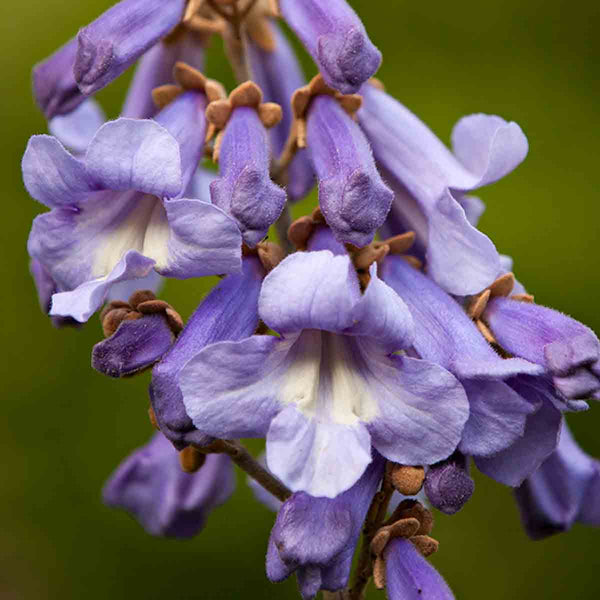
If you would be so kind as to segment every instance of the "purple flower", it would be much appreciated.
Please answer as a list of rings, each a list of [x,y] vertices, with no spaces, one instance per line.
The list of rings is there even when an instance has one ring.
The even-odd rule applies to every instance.
[[[454,595],[442,577],[417,550],[410,540],[400,538],[395,538],[390,541],[384,551],[386,589],[389,600],[454,600]]]
[[[282,152],[292,125],[293,116],[290,101],[294,91],[305,84],[305,79],[292,48],[286,38],[275,23],[271,21],[270,26],[275,45],[273,50],[263,49],[249,37],[247,47],[249,64],[253,80],[261,88],[266,102],[275,102],[281,106],[283,115],[281,122],[270,130],[273,153],[277,156]],[[298,201],[305,197],[313,187],[315,176],[306,149],[299,149],[288,168],[288,178],[286,190],[290,201]]]
[[[106,121],[105,115],[97,102],[92,99],[87,99],[68,114],[55,116],[48,122],[48,128],[51,134],[64,146],[72,152],[75,156],[84,155],[88,147],[97,131]]]
[[[89,95],[101,89],[120,75],[151,47],[174,28],[181,21],[187,0],[122,0],[104,13],[89,25],[80,30],[77,36],[77,51],[73,68],[76,81],[82,93]]]
[[[317,64],[327,84],[345,94],[357,92],[359,87],[377,71],[381,62],[381,53],[371,42],[360,19],[345,0],[329,0],[324,4],[316,0],[279,0],[280,9],[287,22],[300,39]]]
[[[600,398],[600,343],[597,337],[589,328],[575,320],[555,310],[535,304],[501,297],[492,299],[487,305],[484,316],[499,344],[507,351],[515,356],[519,356],[543,366],[551,376],[555,387],[562,396],[569,400],[580,400],[590,398]]]
[[[269,147],[266,129],[260,119],[256,109],[249,106],[235,106],[224,130],[219,156],[219,177],[210,186],[212,203],[235,218],[242,232],[243,241],[252,248],[265,237],[270,226],[277,220],[286,202],[286,192],[271,181],[269,171],[270,164]]]
[[[419,356],[440,365],[455,375],[462,383],[469,399],[470,415],[462,435],[460,450],[467,455],[490,456],[508,447],[523,435],[528,416],[536,410],[536,405],[520,395],[504,381],[519,374],[537,375],[544,373],[540,366],[521,359],[502,359],[489,345],[460,305],[433,281],[407,263],[402,257],[389,255],[383,260],[382,277],[405,301],[413,317],[415,329],[413,347]]]
[[[186,92],[160,112],[155,121],[122,118],[105,124],[98,130],[81,160],[70,155],[54,137],[34,136],[30,141],[23,160],[23,171],[26,188],[33,197],[52,209],[34,220],[28,246],[29,254],[42,263],[61,291],[54,296],[51,314],[71,317],[84,322],[101,305],[113,284],[121,281],[144,277],[153,269],[164,275],[181,278],[236,271],[240,264],[240,232],[231,218],[209,203],[181,197],[196,169],[201,153],[205,127],[204,112],[206,101],[202,93]]]
[[[332,96],[320,95],[312,99],[307,118],[307,136],[309,153],[318,178],[320,207],[329,225],[339,240],[361,247],[371,242],[378,227],[382,225],[389,211],[393,198],[393,193],[383,182],[376,168],[369,144],[358,126]]]
[[[194,537],[202,528],[209,513],[228,499],[233,491],[235,483],[233,467],[227,455],[208,455],[203,466],[194,473],[186,473],[181,468],[178,453],[161,433],[156,433],[148,444],[138,449],[123,462],[107,482],[103,491],[104,502],[109,506],[126,510],[152,535],[182,538]]]
[[[528,535],[535,540],[557,533],[569,530],[576,521],[589,525],[600,526],[600,462],[585,454],[575,441],[568,427],[564,424],[562,429],[558,446],[542,465],[515,490],[515,496],[521,515],[523,525]]]
[[[242,273],[228,275],[203,301],[190,318],[186,326],[171,349],[154,368],[150,388],[150,395],[156,418],[162,432],[179,450],[190,444],[204,445],[209,441],[208,437],[196,428],[185,410],[181,391],[178,384],[178,375],[188,360],[206,346],[221,340],[240,340],[254,333],[259,323],[258,312],[258,298],[264,274],[264,270],[257,257],[249,256],[243,259]]]
[[[371,269],[371,281],[363,295],[349,255],[334,255],[329,249],[292,254],[266,276],[259,298],[259,315],[266,325],[278,332],[281,337],[259,335],[235,342],[222,342],[209,345],[191,358],[180,373],[179,382],[186,410],[197,428],[213,436],[226,438],[267,437],[267,462],[270,470],[292,490],[331,498],[352,487],[371,461],[371,445],[385,457],[401,464],[432,464],[448,456],[455,449],[468,415],[467,399],[458,381],[446,370],[430,362],[392,354],[411,345],[413,326],[409,311],[399,297],[377,277],[375,265]],[[329,233],[333,247],[338,245]]]
[[[320,589],[335,591],[343,588],[348,582],[354,553],[369,506],[381,480],[385,461],[376,452],[373,460],[361,477],[350,489],[332,499],[313,497],[303,492],[296,492],[280,507],[269,541],[266,566],[269,579],[274,582],[282,581],[295,571],[297,575],[302,597],[306,599],[313,598]]]
[[[452,136],[454,154],[415,116],[399,103],[379,89],[368,83],[360,89],[364,99],[363,107],[358,113],[359,121],[371,144],[377,162],[384,170],[384,177],[397,195],[392,210],[396,225],[416,232],[418,246],[427,257],[428,274],[443,288],[450,293],[461,296],[478,293],[494,281],[501,269],[498,254],[492,242],[469,222],[460,201],[464,193],[496,181],[511,171],[525,158],[528,147],[527,140],[518,125],[495,116],[479,114],[462,118],[455,127]]]
[[[430,467],[427,473],[424,487],[427,498],[435,508],[449,515],[454,514],[460,510],[473,494],[475,484],[469,475],[468,459],[461,452],[455,452],[450,458]]]
[[[70,112],[83,102],[86,98],[80,91],[75,80],[73,72],[73,66],[77,50],[77,39],[72,39],[46,59],[35,66],[32,74],[34,98],[47,119]]]

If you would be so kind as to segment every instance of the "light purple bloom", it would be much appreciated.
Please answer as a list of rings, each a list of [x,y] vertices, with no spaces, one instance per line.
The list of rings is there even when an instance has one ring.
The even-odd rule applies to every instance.
[[[551,374],[555,388],[568,400],[578,400],[592,398],[600,398],[600,343],[597,337],[589,328],[575,320],[555,310],[532,303],[522,302],[506,298],[494,298],[487,305],[484,316],[498,342],[505,350],[514,355],[519,356],[543,366]]]
[[[433,507],[449,515],[454,514],[462,508],[472,495],[474,490],[474,481],[470,478],[468,460],[461,452],[455,452],[451,457],[429,468],[426,475],[424,488],[427,498]]]
[[[185,410],[181,391],[178,384],[178,375],[188,360],[206,346],[221,340],[241,340],[254,333],[258,325],[258,298],[265,270],[256,256],[248,256],[243,259],[242,273],[228,275],[202,302],[191,317],[175,343],[170,350],[154,368],[150,388],[150,395],[156,418],[162,432],[179,450],[190,444],[204,445],[210,441],[207,436],[196,428]]]
[[[81,160],[70,155],[56,139],[49,136],[33,136],[23,159],[23,171],[26,188],[33,197],[52,209],[34,219],[28,246],[29,254],[42,263],[62,292],[53,297],[52,314],[72,317],[83,322],[102,304],[113,283],[147,276],[153,268],[163,275],[182,278],[237,271],[240,264],[240,234],[235,222],[218,208],[200,200],[181,198],[196,168],[201,155],[205,127],[204,112],[206,100],[203,94],[188,91],[160,112],[155,121],[122,118],[105,124],[98,130]]]
[[[316,0],[278,0],[284,18],[300,39],[317,64],[327,84],[345,94],[357,92],[359,87],[377,71],[381,62],[381,54],[369,39],[363,24],[345,0],[329,0],[324,4]]]
[[[338,239],[362,247],[371,242],[377,228],[383,224],[393,201],[393,193],[384,183],[376,168],[369,144],[359,127],[333,97],[320,95],[312,99],[307,118],[307,131],[308,149],[318,179],[320,207],[329,225]]]
[[[455,127],[452,136],[454,154],[413,114],[387,94],[368,83],[361,88],[364,103],[358,114],[360,124],[366,133],[378,163],[383,169],[384,177],[397,195],[391,212],[395,219],[417,233],[417,247],[426,253],[428,274],[449,293],[462,296],[478,293],[494,281],[501,269],[498,255],[493,243],[470,223],[460,202],[465,193],[498,180],[511,171],[525,158],[528,148],[527,140],[518,125],[495,116],[476,114],[461,119]]]
[[[267,575],[271,581],[280,582],[295,571],[297,575],[302,597],[306,600],[314,597],[320,589],[335,591],[343,588],[348,582],[354,553],[369,506],[381,480],[385,461],[376,452],[373,460],[362,476],[350,489],[334,498],[315,498],[303,492],[294,493],[280,508],[269,541],[267,556]]]
[[[83,102],[86,98],[78,88],[73,72],[73,66],[77,50],[77,39],[72,39],[46,59],[35,66],[32,73],[34,97],[38,105],[43,112],[47,119],[70,112]]]
[[[97,131],[106,121],[105,115],[97,102],[91,98],[86,100],[68,114],[55,116],[48,122],[48,128],[51,134],[76,156],[84,154]]]
[[[384,551],[384,556],[386,568],[386,588],[388,600],[454,600],[454,595],[442,577],[417,550],[411,541],[401,538],[395,538],[390,541]]]
[[[515,490],[515,495],[525,530],[532,539],[541,539],[553,534],[569,530],[576,521],[589,525],[600,526],[600,462],[590,457],[578,446],[566,424],[563,425],[558,446],[542,465]]]
[[[294,491],[304,491],[312,495],[333,497],[353,486],[371,461],[371,445],[388,459],[404,464],[432,464],[447,457],[455,449],[468,415],[468,403],[461,385],[447,370],[427,361],[392,354],[411,345],[413,326],[410,314],[403,301],[377,277],[375,264],[371,269],[371,282],[361,296],[358,279],[349,257],[326,250],[292,254],[265,277],[259,300],[259,315],[266,325],[278,332],[282,337],[258,335],[241,341],[213,343],[194,356],[181,371],[179,381],[186,410],[196,426],[212,436],[228,438],[267,437],[267,462],[270,470]]]
[[[182,538],[194,537],[202,528],[209,513],[228,499],[233,491],[235,483],[233,467],[227,456],[218,454],[208,455],[203,466],[196,473],[186,473],[181,468],[178,453],[161,433],[156,433],[148,444],[138,449],[123,462],[107,482],[103,491],[104,502],[109,506],[126,510],[152,535]]]
[[[243,241],[252,248],[265,237],[270,226],[277,220],[286,202],[286,192],[271,181],[269,172],[270,160],[267,133],[255,109],[247,106],[239,106],[234,109],[226,126],[219,154],[219,178],[212,182],[210,186],[212,203],[235,218],[242,232]]]
[[[104,13],[90,24],[79,31],[77,38],[78,47],[73,69],[77,83],[83,94],[90,95],[105,86],[119,76],[152,46],[168,33],[181,21],[187,0],[122,0]]]
[[[251,70],[252,78],[262,90],[265,102],[275,102],[281,106],[283,116],[281,122],[270,130],[270,134],[274,156],[279,156],[285,145],[292,123],[293,117],[290,100],[295,90],[305,85],[305,79],[293,50],[278,26],[273,21],[269,24],[274,37],[275,48],[272,52],[261,48],[249,37],[247,46],[249,66]],[[298,201],[305,197],[314,186],[315,176],[306,149],[299,149],[288,168],[287,195],[291,201]]]
[[[522,359],[502,359],[489,345],[460,305],[433,281],[407,263],[402,257],[389,255],[383,260],[382,279],[403,297],[413,317],[415,329],[413,347],[420,357],[440,365],[455,375],[462,383],[469,399],[470,413],[459,448],[466,455],[490,456],[508,447],[523,435],[528,416],[536,410],[537,405],[522,397],[504,381],[519,374],[539,375],[545,371],[540,366]]]

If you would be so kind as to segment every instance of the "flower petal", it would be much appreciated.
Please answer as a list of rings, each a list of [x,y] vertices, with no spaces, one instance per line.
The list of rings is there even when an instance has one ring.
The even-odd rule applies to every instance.
[[[288,406],[273,419],[267,435],[267,462],[269,469],[293,491],[304,491],[313,496],[322,496],[332,498],[347,490],[356,483],[371,461],[371,447],[369,434],[365,426],[360,423],[349,425],[328,422],[306,417],[294,406]]]
[[[51,119],[48,124],[49,131],[63,144],[77,154],[83,154],[97,131],[107,119],[99,105],[94,99],[88,99],[67,115],[59,115]]]

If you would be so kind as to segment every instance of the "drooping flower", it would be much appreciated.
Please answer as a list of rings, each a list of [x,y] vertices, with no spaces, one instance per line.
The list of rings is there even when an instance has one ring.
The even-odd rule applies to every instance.
[[[245,256],[243,261],[241,274],[229,274],[202,302],[191,317],[178,338],[177,342],[153,369],[150,395],[153,408],[159,427],[166,437],[180,450],[191,443],[202,446],[209,442],[210,438],[196,428],[186,412],[178,382],[179,373],[189,359],[207,345],[223,340],[237,341],[245,338],[254,333],[259,323],[258,310],[258,298],[265,271],[257,256]]]
[[[360,19],[345,0],[329,0],[325,5],[316,0],[279,0],[280,9],[287,22],[300,39],[317,64],[325,80],[329,86],[345,94],[356,92],[362,84],[377,71],[381,62],[381,54],[370,40]]]
[[[327,229],[312,238],[309,252],[289,255],[264,280],[259,301],[259,315],[266,325],[279,333],[281,337],[258,335],[239,341],[210,344],[189,360],[178,376],[186,411],[198,429],[220,438],[267,437],[267,462],[270,470],[293,491],[304,491],[312,495],[332,497],[352,487],[371,461],[371,445],[387,459],[403,464],[432,464],[448,456],[455,449],[468,415],[467,397],[457,380],[443,368],[429,362],[393,353],[411,345],[413,326],[410,313],[400,298],[376,276],[376,266],[371,269],[371,281],[363,295],[350,257]]]
[[[577,522],[600,527],[600,462],[587,455],[576,443],[568,427],[565,423],[562,428],[558,446],[545,462],[515,490],[515,496],[521,515],[523,525],[528,535],[535,540],[568,530]]]
[[[181,538],[193,537],[202,529],[209,513],[228,499],[233,491],[235,483],[233,467],[228,457],[220,454],[208,455],[202,467],[194,473],[187,473],[182,470],[178,453],[161,433],[156,433],[148,444],[138,449],[123,462],[107,482],[103,491],[104,502],[109,506],[126,510],[152,535]]]
[[[206,105],[204,94],[197,91],[187,91],[162,110],[155,121],[122,118],[105,124],[97,131],[82,160],[71,156],[54,137],[33,136],[23,159],[24,182],[30,194],[52,210],[35,218],[28,246],[29,254],[42,263],[60,290],[53,298],[52,314],[72,317],[84,322],[102,303],[114,283],[146,276],[153,269],[165,275],[181,278],[234,271],[240,268],[240,237],[238,228],[230,218],[210,203],[181,197],[194,173],[201,154],[205,125],[203,112]]]
[[[385,461],[376,452],[373,460],[361,477],[351,488],[334,498],[317,498],[302,492],[295,492],[280,508],[269,541],[266,563],[267,575],[271,581],[280,582],[296,572],[303,599],[313,598],[320,589],[335,591],[343,588],[348,582],[354,553],[369,506],[382,478]]]
[[[427,259],[428,274],[443,288],[450,293],[462,296],[478,293],[494,281],[501,269],[498,254],[492,242],[469,222],[461,203],[465,193],[496,181],[511,171],[525,158],[528,148],[527,141],[519,126],[513,122],[508,123],[499,117],[480,114],[468,116],[460,120],[455,127],[452,136],[454,154],[415,116],[383,91],[370,84],[366,84],[360,89],[365,102],[358,113],[359,121],[368,138],[379,166],[383,168],[384,177],[397,196],[391,211],[398,227],[416,232],[418,247]],[[392,231],[395,235],[404,231]]]

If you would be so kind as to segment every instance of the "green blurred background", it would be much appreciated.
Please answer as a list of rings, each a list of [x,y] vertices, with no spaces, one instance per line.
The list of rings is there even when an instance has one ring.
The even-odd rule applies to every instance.
[[[273,515],[254,501],[242,478],[232,501],[212,514],[207,527],[193,542],[152,539],[126,514],[105,508],[100,502],[100,487],[119,461],[152,434],[147,419],[147,376],[121,381],[108,380],[90,369],[90,348],[102,336],[96,316],[83,330],[54,330],[40,311],[28,273],[25,243],[32,218],[42,209],[23,190],[19,165],[29,135],[45,131],[45,123],[30,96],[30,68],[110,5],[108,0],[34,0],[27,2],[1,2],[2,54],[2,176],[5,198],[2,274],[2,413],[0,435],[4,473],[0,494],[0,595],[1,599],[160,599],[297,598],[295,580],[271,586],[264,576],[264,553]],[[600,331],[598,266],[598,147],[600,140],[599,4],[591,1],[529,0],[432,2],[353,1],[385,59],[379,74],[389,91],[423,118],[445,141],[461,115],[482,111],[518,121],[530,139],[530,156],[514,174],[480,194],[489,206],[481,224],[502,252],[514,255],[516,273],[540,302],[560,308]],[[577,526],[568,534],[533,544],[523,535],[509,490],[477,475],[474,499],[455,517],[438,516],[434,533],[442,547],[433,560],[461,599],[598,599],[597,569],[600,565],[599,532]],[[169,282],[163,295],[187,317],[206,291],[208,282]],[[600,457],[600,408],[569,419],[583,447]],[[109,116],[117,116],[130,73],[98,95]],[[232,83],[215,41],[210,62],[210,75]],[[315,68],[306,60],[307,74]]]

